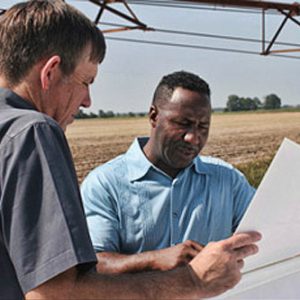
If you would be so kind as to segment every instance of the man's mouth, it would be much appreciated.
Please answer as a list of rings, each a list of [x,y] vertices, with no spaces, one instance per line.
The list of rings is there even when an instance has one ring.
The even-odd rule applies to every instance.
[[[196,156],[199,152],[198,148],[186,146],[180,146],[179,149],[180,152],[186,156]]]

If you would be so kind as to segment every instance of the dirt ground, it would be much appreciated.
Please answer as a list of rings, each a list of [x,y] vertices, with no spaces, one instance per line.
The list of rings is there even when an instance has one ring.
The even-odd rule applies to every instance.
[[[213,114],[212,123],[209,140],[202,154],[215,156],[223,159],[233,164],[243,163],[256,160],[268,158],[272,157],[285,136],[299,143],[300,143],[300,112],[275,112],[273,113],[261,113]],[[97,166],[126,151],[128,147],[136,136],[147,136],[150,130],[150,128],[147,118],[128,118],[126,119],[103,119],[77,120],[67,129],[67,137],[71,147],[79,180],[81,182],[90,170]]]

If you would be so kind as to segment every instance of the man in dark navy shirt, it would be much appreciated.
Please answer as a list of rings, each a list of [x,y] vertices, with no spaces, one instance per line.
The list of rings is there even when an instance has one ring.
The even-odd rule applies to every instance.
[[[153,298],[158,299],[185,298],[189,299],[216,295],[232,287],[239,281],[243,258],[256,252],[257,248],[253,243],[261,237],[255,233],[238,235],[217,243],[210,244],[186,266],[169,272],[145,273],[111,277],[95,273],[94,267],[96,259],[88,233],[72,159],[64,134],[67,125],[72,122],[80,106],[86,107],[90,105],[89,85],[93,82],[97,73],[98,65],[104,58],[105,44],[102,34],[87,18],[70,6],[60,0],[35,0],[15,5],[0,17],[0,234],[0,299],[78,299]]]

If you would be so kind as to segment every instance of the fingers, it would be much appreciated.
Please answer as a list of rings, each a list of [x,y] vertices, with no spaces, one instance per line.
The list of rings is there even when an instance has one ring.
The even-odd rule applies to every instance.
[[[258,248],[257,246],[252,244],[253,245],[249,245],[239,248],[240,249],[235,249],[236,258],[239,260],[246,258],[246,257],[254,254],[258,252]]]
[[[193,249],[194,248],[199,252],[205,247],[203,245],[198,243],[194,241],[190,241],[192,242]]]
[[[183,252],[185,259],[186,263],[187,263],[197,255],[203,248],[204,247],[200,244],[192,240],[187,240],[181,244],[184,246],[184,252]]]
[[[204,246],[195,241],[191,240],[187,240],[182,243],[184,244],[190,248],[193,248],[199,252],[204,248]]]
[[[244,266],[244,260],[238,260],[237,263],[239,269],[241,270]]]
[[[239,233],[234,235],[226,240],[222,241],[224,242],[224,246],[227,247],[231,248],[233,250],[241,248],[245,246],[247,246],[256,242],[260,240],[261,238],[261,234],[257,232],[247,232],[243,233]]]
[[[196,256],[197,256],[200,251],[197,250],[192,248],[191,248],[187,249],[187,251],[186,256],[190,259],[187,261],[189,261],[195,257]]]

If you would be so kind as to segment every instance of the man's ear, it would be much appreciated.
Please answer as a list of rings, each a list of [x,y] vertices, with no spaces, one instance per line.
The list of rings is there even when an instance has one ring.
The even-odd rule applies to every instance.
[[[40,72],[40,77],[42,89],[47,90],[48,90],[51,82],[55,77],[56,76],[58,71],[59,71],[59,66],[61,62],[61,60],[60,56],[56,55],[54,55],[45,61]]]
[[[150,123],[152,128],[155,128],[156,127],[157,119],[159,111],[157,106],[155,105],[151,105],[150,109],[148,114]]]

